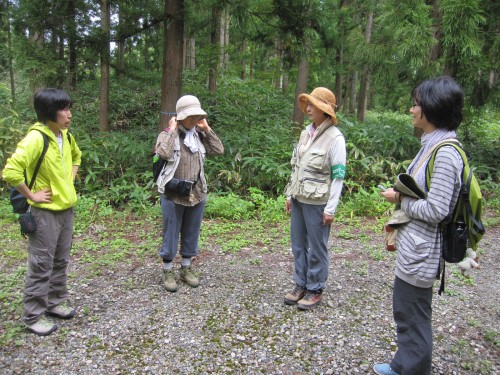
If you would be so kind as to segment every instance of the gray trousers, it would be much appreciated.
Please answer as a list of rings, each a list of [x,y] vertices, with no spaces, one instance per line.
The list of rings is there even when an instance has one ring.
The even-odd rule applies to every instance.
[[[324,289],[326,281],[328,277],[329,259],[329,255],[327,247],[331,225],[323,226],[323,212],[326,205],[313,205],[301,203],[292,198],[291,203],[291,243],[295,269],[294,272],[294,280],[296,284],[311,291],[316,291]]]
[[[22,319],[26,324],[32,324],[38,321],[47,309],[59,305],[68,298],[67,285],[67,268],[69,263],[73,232],[74,212],[73,208],[62,211],[54,211],[39,209],[32,206],[32,212],[37,225],[36,233],[29,235],[28,256],[28,270],[25,278],[24,301],[24,309]]]
[[[184,257],[192,257],[198,254],[198,244],[200,231],[206,203],[206,197],[199,203],[193,206],[186,206],[174,203],[173,201],[168,199],[162,194],[160,199],[161,203],[163,224],[163,241],[159,254],[164,261],[172,261],[175,257],[177,253],[179,244],[179,236],[181,239],[180,254]]]
[[[427,375],[431,373],[432,355],[432,287],[426,288],[416,287],[396,277],[395,279],[393,293],[393,313],[397,328],[397,341],[398,349],[390,365],[393,370],[403,375]]]

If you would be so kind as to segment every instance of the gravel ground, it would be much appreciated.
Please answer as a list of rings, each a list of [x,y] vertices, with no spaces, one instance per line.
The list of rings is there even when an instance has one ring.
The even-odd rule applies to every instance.
[[[257,255],[248,248],[237,254],[222,254],[215,248],[206,249],[195,262],[202,275],[200,288],[193,289],[183,284],[177,293],[168,293],[162,289],[160,264],[154,255],[134,264],[127,263],[93,277],[77,259],[71,264],[71,300],[78,312],[75,319],[60,322],[60,330],[48,337],[26,336],[21,345],[0,348],[0,373],[7,374],[351,374],[370,374],[373,363],[389,361],[396,347],[391,305],[394,260],[393,255],[376,261],[363,250],[365,245],[354,239],[332,238],[332,251],[329,280],[322,304],[316,310],[304,312],[283,304],[283,296],[292,286],[292,257],[289,250]],[[500,374],[498,323],[499,319],[498,264],[500,241],[500,227],[490,228],[482,243],[481,269],[474,272],[474,285],[466,285],[452,274],[452,266],[447,269],[447,295],[435,295],[433,325],[435,338],[432,374]],[[381,244],[382,237],[371,238],[374,244]]]

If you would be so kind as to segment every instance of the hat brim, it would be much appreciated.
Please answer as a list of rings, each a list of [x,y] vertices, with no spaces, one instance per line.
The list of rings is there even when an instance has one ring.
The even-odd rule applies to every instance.
[[[179,121],[183,120],[190,116],[201,116],[205,119],[207,117],[207,113],[200,108],[189,108],[177,113],[176,119]]]
[[[303,113],[307,114],[307,107],[308,103],[310,103],[315,107],[328,114],[335,120],[336,116],[334,110],[332,106],[317,99],[308,94],[300,94],[298,98],[299,106],[300,108]]]

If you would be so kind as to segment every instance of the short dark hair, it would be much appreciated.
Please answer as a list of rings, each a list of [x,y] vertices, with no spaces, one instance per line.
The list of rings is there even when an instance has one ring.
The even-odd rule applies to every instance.
[[[442,76],[437,78],[424,81],[417,85],[412,92],[412,100],[421,107],[422,113],[426,118],[428,122],[432,124],[437,128],[444,128],[450,130],[456,130],[464,118],[462,112],[464,101],[464,95],[462,89],[451,77],[446,76]]]
[[[35,94],[34,99],[34,108],[36,112],[38,121],[42,122],[51,121],[55,122],[57,119],[57,112],[64,109],[71,108],[72,104],[71,98],[69,96],[65,91],[58,89],[50,88],[40,90]]]

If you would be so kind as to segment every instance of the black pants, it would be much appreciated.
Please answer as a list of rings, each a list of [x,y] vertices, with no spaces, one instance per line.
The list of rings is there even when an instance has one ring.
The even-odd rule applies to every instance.
[[[398,349],[390,365],[393,370],[403,375],[428,375],[431,373],[432,353],[432,287],[424,288],[416,287],[396,277],[394,282],[393,299],[393,314],[395,322],[397,326],[397,341]]]

